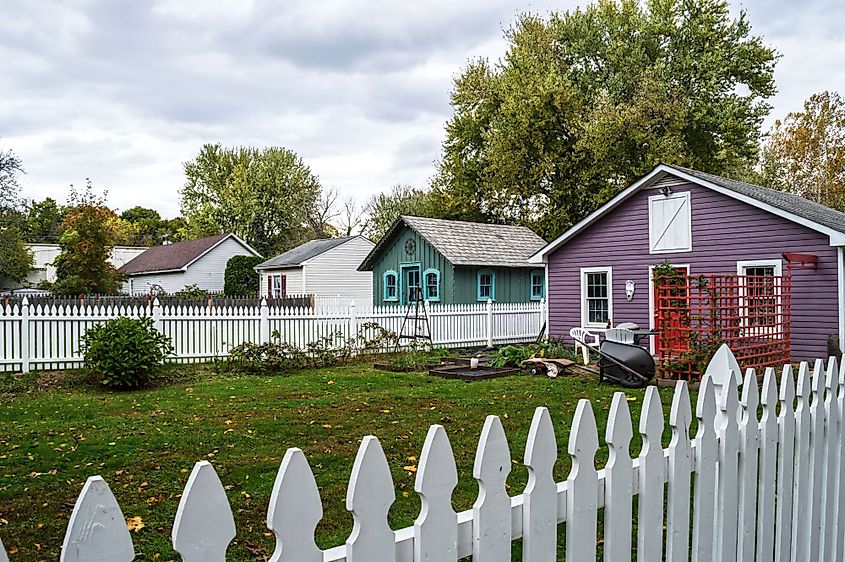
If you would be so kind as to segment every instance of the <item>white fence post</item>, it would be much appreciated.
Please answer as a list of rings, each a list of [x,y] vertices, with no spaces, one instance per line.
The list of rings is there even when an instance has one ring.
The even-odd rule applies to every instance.
[[[538,324],[538,334],[545,339],[547,339],[549,335],[548,332],[548,313],[546,300],[543,297],[540,301],[540,310]],[[540,331],[545,329],[546,334],[540,334]]]
[[[22,372],[27,374],[30,370],[30,356],[29,333],[29,320],[30,306],[28,298],[24,297],[21,306],[21,320],[20,337],[21,352]]]
[[[487,303],[486,313],[487,323],[487,348],[493,348],[493,343],[494,339],[493,334],[493,304],[492,299],[488,298]]]
[[[261,344],[268,343],[270,339],[269,320],[269,309],[266,298],[262,297],[260,304],[259,335]]]
[[[152,317],[154,324],[155,329],[160,332],[163,332],[163,328],[161,318],[161,306],[158,298],[154,298],[152,305]]]
[[[351,301],[349,309],[349,339],[353,340],[357,338],[358,330],[358,326],[355,301]]]

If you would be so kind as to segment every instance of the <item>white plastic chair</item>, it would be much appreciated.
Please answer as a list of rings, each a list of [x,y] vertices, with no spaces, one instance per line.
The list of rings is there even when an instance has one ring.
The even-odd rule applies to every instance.
[[[612,328],[605,331],[605,339],[612,342],[615,342],[624,344],[633,345],[635,340],[635,335],[630,329],[624,328]]]
[[[575,327],[570,330],[569,334],[575,341],[575,351],[581,350],[584,363],[584,365],[588,365],[590,361],[589,347],[597,348],[600,346],[599,335],[590,333],[587,329],[580,327]]]

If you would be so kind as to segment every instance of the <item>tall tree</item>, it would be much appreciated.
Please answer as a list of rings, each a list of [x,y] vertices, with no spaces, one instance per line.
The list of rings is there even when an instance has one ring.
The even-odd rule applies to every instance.
[[[762,172],[764,186],[797,194],[836,209],[845,211],[845,101],[838,93],[826,91],[812,96],[805,102],[803,111],[789,113],[784,120],[777,120],[771,130],[764,148]]]
[[[54,199],[48,197],[41,201],[32,201],[27,208],[26,219],[26,235],[29,242],[56,243],[60,235],[60,229],[63,218],[63,210]]]
[[[753,34],[744,11],[732,18],[726,0],[600,0],[582,10],[552,14],[547,18],[529,14],[521,15],[505,35],[510,48],[497,65],[482,59],[471,62],[457,79],[450,99],[455,113],[446,126],[447,136],[434,186],[442,208],[453,214],[528,225],[549,239],[584,216],[657,163],[665,161],[732,176],[749,168],[756,160],[762,121],[770,108],[765,100],[776,92],[772,72],[778,55]]]
[[[10,151],[0,151],[0,282],[6,282],[10,280],[16,284],[22,283],[33,265],[33,255],[26,246],[23,239],[23,230],[25,226],[24,214],[21,210],[22,203],[19,194],[18,176],[24,171],[19,157]]]
[[[184,164],[186,182],[181,192],[182,213],[188,224],[189,234],[197,236],[231,231],[244,239],[264,256],[289,249],[309,237],[308,217],[312,215],[321,192],[320,183],[307,165],[293,152],[284,148],[272,147],[261,149],[244,147],[227,148],[217,145],[204,145],[197,158]]]
[[[431,191],[426,191],[406,185],[396,184],[387,192],[383,192],[372,196],[365,205],[367,220],[362,229],[362,233],[375,241],[381,239],[399,215],[441,217],[440,209],[437,209]]]
[[[62,232],[59,242],[61,252],[54,262],[56,268],[57,278],[52,287],[54,293],[64,295],[93,294],[91,293],[112,294],[119,292],[122,277],[109,260],[119,233],[115,230],[119,217],[105,205],[106,193],[100,195],[94,191],[91,181],[87,178],[85,188],[79,191],[71,184],[66,213],[62,226]]]

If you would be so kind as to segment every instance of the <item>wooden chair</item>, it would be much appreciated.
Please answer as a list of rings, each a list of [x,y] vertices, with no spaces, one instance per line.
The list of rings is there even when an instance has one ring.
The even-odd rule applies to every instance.
[[[600,344],[599,335],[590,333],[587,329],[581,327],[571,328],[569,334],[575,341],[576,354],[580,348],[585,366],[588,365],[590,360],[590,356],[589,347],[598,348]]]
[[[635,341],[635,335],[630,329],[624,328],[612,328],[605,331],[605,339],[609,341],[631,345],[633,345]]]

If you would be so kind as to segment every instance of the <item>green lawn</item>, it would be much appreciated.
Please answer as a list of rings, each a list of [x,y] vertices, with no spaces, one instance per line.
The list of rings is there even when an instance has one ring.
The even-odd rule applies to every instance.
[[[347,482],[361,437],[371,433],[379,438],[390,462],[397,490],[397,501],[390,514],[394,529],[411,525],[419,510],[419,500],[413,492],[413,474],[402,469],[417,462],[429,424],[445,425],[458,463],[460,483],[453,500],[458,511],[471,507],[478,489],[470,474],[479,434],[486,414],[499,414],[507,433],[514,463],[509,482],[512,496],[521,492],[528,476],[521,462],[534,407],[548,406],[556,427],[561,455],[555,478],[563,481],[570,467],[565,454],[571,418],[579,398],[591,398],[602,435],[611,398],[619,388],[580,377],[552,378],[520,376],[468,383],[431,377],[420,373],[397,374],[374,371],[364,364],[338,368],[306,371],[287,376],[223,376],[207,370],[192,373],[193,381],[144,391],[117,393],[86,387],[68,389],[58,385],[47,391],[3,393],[0,408],[0,534],[12,561],[57,560],[67,520],[86,477],[99,474],[107,480],[127,517],[141,517],[146,527],[132,535],[139,560],[175,560],[169,537],[179,497],[195,460],[211,460],[226,487],[239,532],[229,551],[229,561],[261,560],[272,552],[274,541],[265,528],[267,501],[282,457],[289,446],[304,449],[321,490],[326,517],[318,530],[318,543],[323,549],[343,543],[353,523],[344,505]],[[643,391],[627,391],[636,424]],[[671,391],[661,390],[664,403],[671,401]],[[607,457],[601,449],[599,466]],[[636,437],[633,452],[640,450]]]

